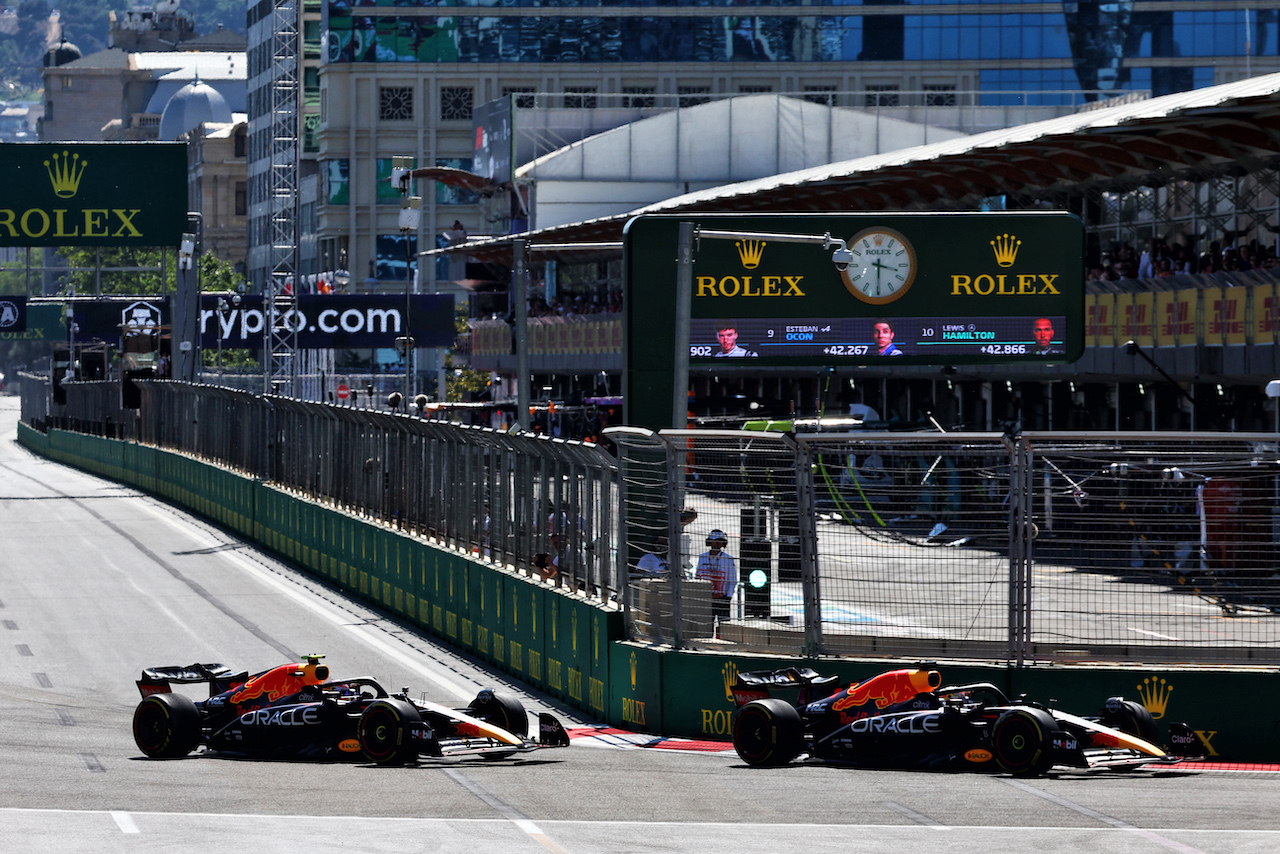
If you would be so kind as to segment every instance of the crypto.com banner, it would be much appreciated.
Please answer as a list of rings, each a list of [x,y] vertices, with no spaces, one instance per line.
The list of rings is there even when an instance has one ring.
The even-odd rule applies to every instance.
[[[406,297],[402,295],[301,295],[296,298],[296,308],[286,313],[280,321],[297,330],[299,347],[306,349],[393,348],[396,337],[411,334],[417,347],[448,347],[455,341],[453,295],[414,295],[409,298],[410,315],[406,324]],[[260,348],[266,324],[262,295],[245,295],[238,306],[228,296],[205,293],[201,295],[200,346],[206,349],[225,348]],[[225,300],[228,308],[219,310],[219,299]]]

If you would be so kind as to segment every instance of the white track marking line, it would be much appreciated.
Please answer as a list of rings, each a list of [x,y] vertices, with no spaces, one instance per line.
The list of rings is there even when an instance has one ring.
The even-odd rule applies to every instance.
[[[1015,779],[999,778],[1004,782],[1014,787],[1114,827],[1185,854],[1205,854],[1199,849],[1191,847],[1167,838],[1153,831],[1142,829],[1128,823],[1035,787]]]
[[[136,834],[140,832],[132,817],[128,812],[118,811],[111,811],[110,816],[122,832],[128,834]]]
[[[517,827],[532,839],[554,854],[569,854],[566,850],[540,829],[536,823],[524,816],[513,807],[498,798],[457,770],[450,768],[445,770],[444,774],[466,789]]]

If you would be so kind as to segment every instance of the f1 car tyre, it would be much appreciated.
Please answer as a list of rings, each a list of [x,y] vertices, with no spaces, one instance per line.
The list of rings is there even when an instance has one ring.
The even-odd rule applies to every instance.
[[[486,722],[494,725],[522,738],[528,735],[528,716],[519,699],[512,695],[485,689],[480,692],[467,708],[467,713]]]
[[[1015,708],[1004,713],[996,722],[992,730],[993,753],[997,763],[1002,770],[1018,776],[1035,776],[1045,773],[1052,764],[1052,735],[1058,728],[1050,713],[1034,708]]]
[[[145,755],[152,758],[178,758],[188,755],[199,743],[201,732],[201,720],[199,711],[193,701],[185,695],[172,693],[157,693],[144,698],[136,708],[133,718],[133,730],[135,742]]]
[[[1101,716],[1102,723],[1155,745],[1159,745],[1159,734],[1151,713],[1142,705],[1134,701],[1114,698],[1108,700]]]
[[[733,744],[740,758],[750,766],[778,766],[787,764],[803,751],[803,723],[797,710],[790,704],[778,698],[767,698],[747,703],[740,711],[733,727]]]
[[[413,704],[404,700],[388,698],[378,700],[369,705],[362,714],[358,727],[358,740],[365,757],[378,765],[403,765],[417,758],[418,748],[412,739],[413,728],[421,723],[421,715]]]

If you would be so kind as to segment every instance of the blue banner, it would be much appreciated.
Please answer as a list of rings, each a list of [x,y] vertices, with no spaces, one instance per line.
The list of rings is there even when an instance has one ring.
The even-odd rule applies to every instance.
[[[296,306],[279,320],[297,330],[298,346],[305,349],[392,348],[397,338],[408,335],[414,339],[416,347],[451,347],[455,339],[453,295],[314,295],[301,295],[296,298]],[[201,297],[200,328],[200,346],[207,349],[224,348],[259,348],[262,344],[266,321],[262,295],[245,295],[236,303],[234,296],[203,293]]]

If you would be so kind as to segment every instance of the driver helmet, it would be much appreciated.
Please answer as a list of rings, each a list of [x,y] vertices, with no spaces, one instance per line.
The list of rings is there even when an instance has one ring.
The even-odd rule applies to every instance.
[[[706,542],[707,547],[714,547],[723,549],[728,543],[728,538],[722,530],[718,529],[714,529],[707,535]]]

